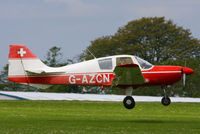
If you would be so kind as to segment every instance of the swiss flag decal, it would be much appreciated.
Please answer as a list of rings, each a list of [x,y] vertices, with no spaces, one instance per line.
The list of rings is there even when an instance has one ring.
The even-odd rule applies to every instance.
[[[10,45],[10,48],[9,59],[12,58],[36,58],[38,57],[34,55],[26,46],[22,45]]]

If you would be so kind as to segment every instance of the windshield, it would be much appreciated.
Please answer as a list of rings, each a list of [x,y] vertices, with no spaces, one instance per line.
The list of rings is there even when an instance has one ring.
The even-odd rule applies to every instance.
[[[136,59],[140,65],[142,69],[148,69],[152,67],[153,65],[150,63],[136,56],[135,57]]]

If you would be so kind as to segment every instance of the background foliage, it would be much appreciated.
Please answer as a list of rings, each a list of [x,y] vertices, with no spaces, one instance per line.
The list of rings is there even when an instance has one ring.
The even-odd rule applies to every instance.
[[[128,22],[128,24],[124,26],[119,28],[117,32],[113,35],[105,36],[100,37],[92,41],[90,45],[75,59],[67,59],[66,62],[63,62],[61,48],[55,46],[49,49],[46,56],[44,63],[50,66],[55,67],[71,64],[80,61],[93,59],[93,56],[86,50],[90,50],[97,58],[100,57],[123,54],[136,55],[156,65],[177,65],[184,66],[186,61],[187,66],[195,70],[195,73],[192,75],[187,77],[187,82],[185,87],[183,89],[182,83],[180,82],[176,84],[167,91],[173,96],[183,96],[200,97],[200,85],[199,81],[200,75],[200,40],[193,37],[189,29],[184,29],[183,27],[175,25],[172,20],[167,20],[163,17],[152,17],[146,18],[144,17],[140,19]],[[12,83],[7,81],[7,65],[1,73],[0,78],[0,89],[5,90],[27,90],[27,87]],[[39,91],[52,92],[85,92],[82,86],[57,85],[45,90],[39,89]],[[134,90],[133,94],[138,95],[151,95],[155,96],[164,94],[163,91],[157,86],[153,87],[141,87],[135,90]],[[108,87],[102,92],[98,87],[83,87],[90,93],[108,93],[123,94],[124,90],[116,88],[112,89]],[[28,90],[37,90],[32,88],[31,88]]]

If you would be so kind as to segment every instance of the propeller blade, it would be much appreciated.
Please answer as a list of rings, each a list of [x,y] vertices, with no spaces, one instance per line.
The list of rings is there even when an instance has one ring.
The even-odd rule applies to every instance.
[[[183,85],[185,88],[186,80],[186,75],[182,69],[183,81]],[[184,67],[186,67],[187,63],[185,59]]]
[[[187,74],[183,73],[183,85],[185,88],[186,80],[186,75]]]

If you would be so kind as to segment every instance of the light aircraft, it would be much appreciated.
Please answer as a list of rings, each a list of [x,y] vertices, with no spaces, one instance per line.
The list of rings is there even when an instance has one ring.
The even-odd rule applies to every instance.
[[[126,96],[123,101],[124,106],[128,109],[132,109],[135,105],[135,102],[132,96],[132,90],[138,87],[142,86],[161,85],[164,92],[164,96],[161,101],[163,105],[168,106],[171,102],[171,101],[167,94],[166,89],[167,85],[172,85],[179,81],[183,78],[184,82],[187,75],[194,73],[192,69],[186,67],[176,66],[161,66],[153,65],[146,61],[136,56],[130,55],[118,55],[99,58],[94,59],[82,62],[61,67],[48,67],[25,46],[23,45],[10,45],[9,60],[8,80],[11,81],[30,85],[31,86],[41,88],[47,88],[55,84],[76,85],[80,85],[99,86],[103,87],[108,86],[123,88]]]

